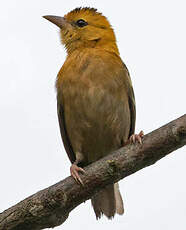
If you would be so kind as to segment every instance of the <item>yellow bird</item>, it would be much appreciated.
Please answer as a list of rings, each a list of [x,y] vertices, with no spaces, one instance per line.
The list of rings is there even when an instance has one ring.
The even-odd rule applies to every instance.
[[[131,80],[127,69],[120,56],[116,42],[114,31],[106,17],[93,8],[84,7],[86,8],[77,8],[62,17],[48,15],[43,17],[55,24],[60,28],[60,32],[62,44],[66,47],[67,55],[65,62],[60,70],[58,74],[56,83],[57,95],[57,107],[60,129],[63,142],[67,153],[72,165],[70,169],[72,175],[77,182],[83,183],[79,174],[84,172],[83,167],[105,156],[111,152],[118,149],[127,143],[128,139],[141,141],[142,133],[138,135],[134,135],[136,111],[135,110],[135,100]],[[106,187],[91,198],[92,204],[97,218],[100,218],[102,214],[106,215],[109,219],[114,217],[115,213],[122,214],[124,211],[122,198],[119,191],[118,182]]]

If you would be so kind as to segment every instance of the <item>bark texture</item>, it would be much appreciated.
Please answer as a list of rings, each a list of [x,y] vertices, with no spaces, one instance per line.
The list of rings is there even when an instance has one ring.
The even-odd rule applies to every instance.
[[[67,219],[70,212],[81,203],[85,201],[102,188],[111,183],[116,182],[127,176],[128,176],[143,168],[153,164],[163,157],[186,144],[186,115],[183,116],[152,132],[144,136],[142,146],[138,143],[126,146],[112,153],[106,157],[90,165],[85,168],[86,174],[81,176],[84,183],[83,187],[75,182],[71,176],[45,189],[38,192],[6,210],[0,214],[0,230],[39,230],[60,225]]]

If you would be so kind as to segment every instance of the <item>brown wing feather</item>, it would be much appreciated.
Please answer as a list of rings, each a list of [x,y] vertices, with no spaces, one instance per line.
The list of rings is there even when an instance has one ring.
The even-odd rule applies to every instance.
[[[134,135],[135,129],[136,114],[135,99],[133,90],[132,87],[129,91],[129,96],[128,94],[129,98],[129,102],[130,114],[131,119],[130,117],[131,122],[130,127],[129,138],[133,133]]]
[[[72,164],[75,160],[75,155],[70,142],[66,129],[65,122],[64,112],[63,107],[62,105],[58,103],[57,106],[58,118],[60,129],[61,135],[65,149]]]
[[[130,112],[130,120],[131,120],[130,125],[129,138],[133,133],[134,135],[135,130],[136,116],[136,110],[135,97],[133,89],[131,80],[129,72],[125,64],[123,63],[124,68],[127,72],[128,80],[128,97]]]

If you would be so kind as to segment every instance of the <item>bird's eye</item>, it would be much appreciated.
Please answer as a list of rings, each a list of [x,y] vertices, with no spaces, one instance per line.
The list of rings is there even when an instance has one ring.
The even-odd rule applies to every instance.
[[[77,26],[79,27],[83,27],[87,25],[88,25],[88,23],[82,19],[80,19],[76,21]]]

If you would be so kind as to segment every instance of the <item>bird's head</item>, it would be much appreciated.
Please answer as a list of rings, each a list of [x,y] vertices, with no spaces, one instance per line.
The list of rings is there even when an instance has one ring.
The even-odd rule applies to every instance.
[[[75,49],[91,48],[95,47],[105,49],[111,52],[116,52],[114,53],[119,54],[118,48],[117,48],[115,35],[113,30],[111,26],[106,17],[99,13],[96,9],[92,8],[84,7],[86,8],[77,8],[73,10],[67,14],[63,17],[48,15],[43,17],[58,26],[60,29],[61,39],[67,50],[68,54],[72,53]]]

